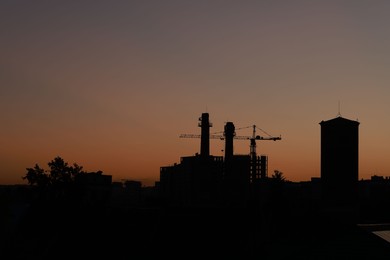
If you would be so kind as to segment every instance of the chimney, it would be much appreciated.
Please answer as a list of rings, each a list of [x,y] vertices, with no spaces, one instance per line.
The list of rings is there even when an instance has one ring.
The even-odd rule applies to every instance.
[[[212,127],[212,125],[209,121],[209,114],[207,113],[202,113],[202,115],[199,119],[200,122],[199,122],[198,126],[201,127],[201,143],[200,154],[202,157],[206,157],[210,156],[210,127]]]

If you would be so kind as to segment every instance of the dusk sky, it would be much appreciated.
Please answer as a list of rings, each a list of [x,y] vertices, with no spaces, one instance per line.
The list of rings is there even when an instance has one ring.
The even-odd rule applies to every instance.
[[[342,117],[359,121],[359,178],[367,179],[374,175],[390,176],[390,14],[390,1],[369,0],[331,1],[211,1],[96,1],[39,1],[1,0],[0,5],[0,120],[0,184],[28,183],[22,180],[27,168],[37,164],[47,169],[47,163],[58,155],[70,163],[78,163],[88,171],[100,170],[113,176],[113,181],[124,179],[139,180],[149,186],[158,180],[160,167],[180,162],[180,156],[192,156],[200,150],[200,139],[179,139],[181,133],[200,134],[198,119],[203,112],[209,112],[212,124],[211,133],[223,131],[224,124],[229,120],[238,128],[256,125],[270,134],[283,137],[280,141],[257,141],[257,153],[269,156],[269,176],[276,169],[282,171],[288,180],[301,181],[320,176],[320,121],[335,118],[340,110]],[[249,154],[249,140],[236,140],[234,148],[235,154]],[[224,141],[210,140],[211,155],[223,156]],[[251,128],[236,130],[237,135],[252,135]]]

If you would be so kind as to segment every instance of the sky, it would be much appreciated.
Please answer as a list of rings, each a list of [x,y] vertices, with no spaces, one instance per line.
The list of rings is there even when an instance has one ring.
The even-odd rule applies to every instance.
[[[381,0],[267,1],[170,0],[160,1],[101,1],[1,0],[0,5],[0,166],[0,184],[26,183],[22,178],[26,173],[26,169],[37,164],[46,169],[49,161],[59,156],[69,163],[82,165],[86,171],[100,171],[113,176],[113,181],[138,180],[148,186],[159,180],[160,167],[180,162],[180,157],[193,155],[200,150],[200,139],[179,138],[179,134],[201,134],[197,119],[205,112],[209,113],[212,124],[211,133],[223,131],[225,122],[233,122],[239,135],[252,135],[251,128],[244,127],[255,125],[271,135],[283,137],[280,141],[257,141],[257,153],[267,155],[269,162],[269,176],[275,170],[282,171],[287,180],[304,181],[320,176],[320,122],[335,118],[339,113],[346,118],[359,121],[359,179],[367,179],[374,175],[390,176],[390,136],[390,72],[390,1]],[[234,154],[249,154],[249,140],[235,140]],[[211,139],[210,149],[211,155],[222,156],[224,145],[223,141]]]

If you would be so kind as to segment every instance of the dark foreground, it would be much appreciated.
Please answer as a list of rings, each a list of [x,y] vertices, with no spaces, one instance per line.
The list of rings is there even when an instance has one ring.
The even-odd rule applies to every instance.
[[[267,213],[251,209],[212,209],[208,208],[186,209],[153,207],[149,208],[84,208],[72,209],[65,207],[51,208],[47,206],[30,209],[13,229],[3,234],[1,244],[1,259],[51,259],[80,258],[91,259],[95,258],[120,259],[151,259],[162,257],[186,259],[191,258],[213,258],[218,259],[227,257],[237,259],[371,259],[390,259],[390,244],[369,232],[353,224],[318,218],[314,216],[298,217]]]

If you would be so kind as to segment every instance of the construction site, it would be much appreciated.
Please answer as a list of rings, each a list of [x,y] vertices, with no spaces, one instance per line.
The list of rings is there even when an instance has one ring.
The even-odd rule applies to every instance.
[[[260,136],[256,134],[257,125],[249,126],[253,129],[252,136],[242,136],[236,135],[236,129],[233,122],[226,122],[224,129],[223,134],[210,134],[210,127],[212,127],[208,113],[202,113],[198,125],[201,129],[201,134],[181,134],[179,138],[200,138],[200,152],[192,156],[181,157],[180,163],[169,166],[160,167],[160,180],[159,184],[162,198],[166,204],[176,206],[246,206],[254,201],[260,196],[259,193],[264,191],[268,178],[268,157],[265,155],[258,155],[256,151],[256,142],[262,140],[267,140],[274,141],[281,140],[280,136],[277,137],[269,135],[265,136]],[[224,156],[215,156],[210,154],[210,139],[219,139],[225,142]],[[250,143],[250,150],[248,154],[234,154],[234,140],[248,140]]]

